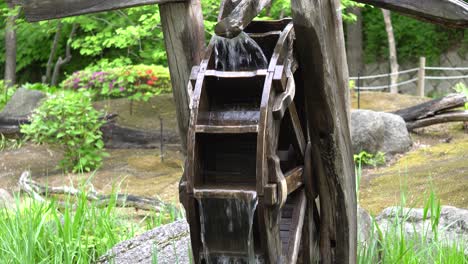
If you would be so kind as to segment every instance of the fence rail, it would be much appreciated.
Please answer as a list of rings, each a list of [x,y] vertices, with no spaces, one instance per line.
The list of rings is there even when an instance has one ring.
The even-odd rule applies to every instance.
[[[420,67],[405,70],[394,73],[379,74],[366,76],[360,76],[350,77],[349,80],[357,81],[356,85],[353,89],[360,91],[371,90],[381,90],[388,89],[405,85],[412,83],[417,82],[418,86],[418,94],[423,97],[425,94],[424,88],[425,80],[443,80],[468,79],[468,75],[446,76],[426,75],[426,71],[457,71],[468,72],[468,67],[425,67],[425,59],[424,57],[420,59]],[[408,80],[392,84],[390,82],[390,78],[395,75],[399,75],[408,74],[414,72],[418,72],[417,76]],[[361,81],[365,80],[378,79],[381,78],[388,78],[388,85],[366,86],[362,86]]]

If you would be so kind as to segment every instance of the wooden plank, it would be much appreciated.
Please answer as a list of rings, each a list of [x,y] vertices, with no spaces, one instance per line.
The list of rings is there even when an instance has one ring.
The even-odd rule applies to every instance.
[[[290,104],[288,109],[289,111],[290,118],[295,135],[294,143],[292,144],[297,144],[297,146],[299,150],[302,157],[304,157],[305,153],[306,146],[306,142],[303,130],[304,131],[299,118],[296,107],[294,102]]]
[[[468,28],[468,4],[462,0],[355,0],[355,1],[402,13],[415,18],[421,20],[446,26],[465,28]]]
[[[179,132],[181,139],[183,152],[185,153],[187,148],[187,133],[189,125],[190,115],[189,103],[190,99],[188,88],[192,67],[200,63],[205,49],[205,36],[202,11],[200,0],[188,0],[183,3],[168,3],[160,5],[160,13],[163,32],[171,79],[173,96],[175,103]]]
[[[320,247],[321,263],[356,263],[357,237],[355,180],[354,167],[352,156],[349,122],[349,103],[348,72],[344,44],[344,40],[340,4],[339,0],[292,0],[291,4],[296,40],[295,45],[299,67],[296,73],[302,81],[296,83],[296,88],[304,90],[304,99],[306,103],[307,122],[312,148],[312,157],[317,159],[317,163],[313,163],[313,168],[320,182],[319,186],[320,204]],[[336,245],[332,247],[331,240],[336,241]]]
[[[235,72],[229,71],[224,71],[208,70],[205,72],[205,76],[210,76],[220,78],[250,78],[258,76],[264,76],[268,75],[266,70],[246,71]]]
[[[296,264],[298,258],[299,250],[301,242],[305,215],[306,211],[306,199],[304,191],[302,190],[297,198],[297,202],[295,205],[294,213],[293,214],[291,227],[290,236],[289,235],[290,240],[288,244],[289,246],[287,256],[287,260],[289,264]]]
[[[258,131],[258,125],[251,125],[229,126],[225,126],[203,125],[197,125],[196,128],[196,132],[199,133],[219,133],[228,134],[249,133],[257,133]]]
[[[286,180],[287,190],[288,195],[290,194],[299,188],[303,185],[302,179],[303,173],[303,167],[297,167],[287,172],[284,176]]]
[[[273,118],[277,120],[281,120],[283,118],[284,114],[292,102],[293,102],[296,90],[295,87],[295,82],[293,77],[289,77],[291,78],[288,78],[287,85],[285,90],[283,93],[279,94],[275,100],[273,108]]]
[[[184,2],[187,0],[13,0],[14,3],[22,6],[24,10],[26,18],[30,22],[74,16],[86,14],[113,10],[132,7],[144,5],[159,4],[174,2]]]

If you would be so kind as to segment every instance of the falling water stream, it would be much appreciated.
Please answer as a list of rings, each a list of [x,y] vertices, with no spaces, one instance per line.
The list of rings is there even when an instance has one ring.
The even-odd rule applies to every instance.
[[[259,45],[247,34],[245,32],[241,32],[237,37],[231,39],[217,36],[214,37],[215,69],[221,71],[249,71],[261,69],[267,69],[268,61]]]
[[[206,264],[254,264],[259,262],[256,258],[254,249],[253,228],[253,223],[254,215],[258,201],[256,191],[237,191],[234,193],[230,193],[228,197],[217,198],[200,196],[197,198],[200,211],[201,235],[203,250],[202,255]]]

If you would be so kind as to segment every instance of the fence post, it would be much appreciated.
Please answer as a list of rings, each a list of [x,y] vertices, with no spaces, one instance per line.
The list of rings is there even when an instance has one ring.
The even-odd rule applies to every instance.
[[[418,94],[420,97],[424,97],[425,95],[425,73],[426,59],[425,57],[421,57],[420,60],[420,64],[418,74]]]

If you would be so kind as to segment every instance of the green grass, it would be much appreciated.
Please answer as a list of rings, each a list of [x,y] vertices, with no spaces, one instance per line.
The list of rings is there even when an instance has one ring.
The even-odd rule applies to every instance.
[[[16,203],[8,208],[0,209],[0,262],[24,264],[35,263],[92,263],[117,243],[131,238],[140,232],[153,228],[161,224],[173,221],[180,216],[176,209],[170,206],[162,213],[153,213],[139,222],[124,216],[117,211],[113,200],[108,207],[102,208],[90,203],[84,195],[77,197],[67,197],[63,203],[53,199],[49,202],[40,202],[27,198],[16,198]]]
[[[372,221],[373,229],[368,244],[358,244],[358,263],[366,264],[369,263],[380,263],[384,264],[397,263],[414,264],[418,263],[463,264],[468,263],[468,257],[463,253],[467,246],[461,241],[449,241],[439,236],[439,230],[438,226],[440,218],[441,206],[440,200],[436,195],[434,189],[432,189],[429,196],[426,200],[424,207],[424,214],[423,218],[429,217],[430,225],[430,230],[425,230],[417,235],[410,235],[405,232],[404,224],[408,217],[408,213],[402,209],[407,206],[406,186],[401,185],[400,190],[400,205],[401,211],[395,215],[391,225],[384,229],[378,225],[374,218]],[[361,166],[356,166],[357,179],[361,178]]]

